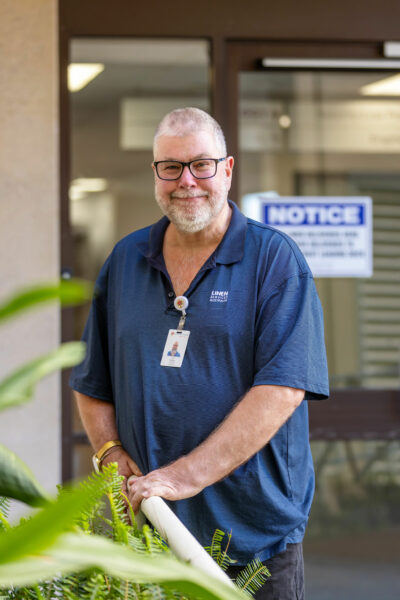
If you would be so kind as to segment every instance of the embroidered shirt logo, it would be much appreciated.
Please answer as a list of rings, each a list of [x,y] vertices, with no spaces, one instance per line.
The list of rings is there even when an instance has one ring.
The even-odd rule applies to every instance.
[[[229,292],[227,291],[213,290],[211,292],[209,301],[212,302],[218,302],[223,303],[228,301],[228,296]]]

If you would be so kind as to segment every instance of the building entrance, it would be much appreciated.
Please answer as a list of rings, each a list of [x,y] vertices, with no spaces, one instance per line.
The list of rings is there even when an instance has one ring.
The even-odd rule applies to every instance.
[[[373,210],[373,274],[369,277],[315,278],[324,309],[332,394],[330,401],[310,404],[310,428],[316,471],[316,494],[305,544],[308,600],[397,598],[399,594],[398,568],[400,523],[400,400],[400,282],[398,265],[400,257],[400,179],[398,173],[400,147],[397,75],[400,68],[393,60],[390,70],[382,70],[378,44],[341,43],[229,41],[216,36],[211,39],[78,38],[70,43],[70,63],[100,63],[104,68],[86,88],[69,94],[70,113],[69,212],[68,238],[74,248],[74,273],[92,280],[115,242],[132,230],[151,223],[160,216],[152,195],[151,133],[160,117],[170,109],[191,104],[212,112],[227,133],[229,153],[235,156],[237,169],[231,197],[244,209],[243,199],[247,194],[267,193],[282,197],[371,197]],[[91,454],[77,417],[64,411],[64,475],[66,479],[86,472]],[[69,323],[68,336],[79,337],[87,313],[83,310],[75,319],[74,333]],[[317,69],[308,63],[294,64],[294,58],[312,60],[323,57],[331,64]],[[289,58],[284,67],[262,66],[262,58]],[[70,393],[66,386],[64,406],[70,405]],[[349,68],[349,61],[358,59],[364,64]],[[348,63],[333,67],[332,59]],[[365,69],[367,59],[375,62]]]

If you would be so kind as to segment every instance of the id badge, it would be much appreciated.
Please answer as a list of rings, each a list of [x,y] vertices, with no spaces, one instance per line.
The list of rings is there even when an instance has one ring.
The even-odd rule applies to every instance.
[[[190,331],[186,330],[171,329],[168,334],[167,339],[165,344],[161,361],[161,366],[172,367],[181,367],[185,353],[190,333]]]

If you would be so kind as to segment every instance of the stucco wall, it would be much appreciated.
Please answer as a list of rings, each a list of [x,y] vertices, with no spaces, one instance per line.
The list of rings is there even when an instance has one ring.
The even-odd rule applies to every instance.
[[[0,5],[0,278],[0,299],[23,286],[42,281],[55,280],[59,272],[58,188],[57,4],[55,0],[1,0]],[[0,413],[0,441],[22,457],[47,489],[53,489],[60,479],[60,389],[59,376],[50,377],[38,386],[33,403]],[[59,312],[56,306],[41,309],[7,324],[0,329],[0,377],[27,360],[56,347],[59,342]]]

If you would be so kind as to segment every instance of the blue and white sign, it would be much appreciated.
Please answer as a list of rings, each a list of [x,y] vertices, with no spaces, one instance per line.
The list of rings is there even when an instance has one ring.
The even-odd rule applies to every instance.
[[[245,195],[242,200],[242,211],[249,217],[283,231],[293,238],[303,252],[315,277],[372,277],[372,201],[370,197],[282,197],[265,193]]]

